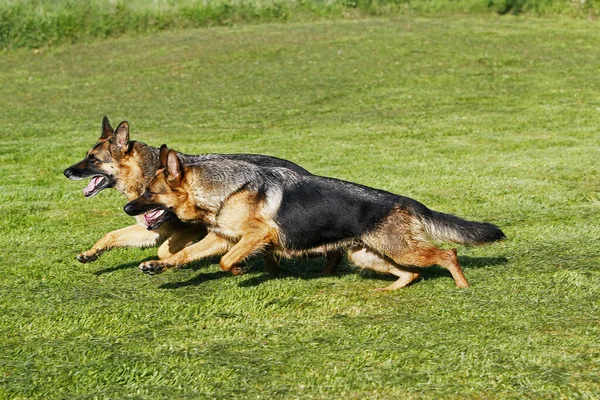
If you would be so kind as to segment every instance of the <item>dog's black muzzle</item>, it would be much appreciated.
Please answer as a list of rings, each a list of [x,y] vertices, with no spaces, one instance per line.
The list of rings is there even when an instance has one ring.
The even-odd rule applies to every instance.
[[[82,161],[64,170],[63,173],[69,180],[80,180],[88,178],[92,178],[89,184],[83,191],[85,197],[91,197],[97,194],[101,191],[107,188],[114,187],[116,183],[115,179],[110,175],[109,175],[104,172],[88,166]]]
[[[165,209],[160,205],[146,202],[143,197],[134,200],[126,204],[123,209],[128,215],[133,216],[139,215],[156,209]]]
[[[69,179],[74,180],[83,179],[90,176],[93,176],[93,174],[86,173],[80,169],[76,168],[75,166],[71,166],[63,171],[64,176],[68,178]]]

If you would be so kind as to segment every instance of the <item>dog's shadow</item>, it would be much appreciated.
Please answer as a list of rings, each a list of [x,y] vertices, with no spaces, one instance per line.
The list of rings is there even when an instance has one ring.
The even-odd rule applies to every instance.
[[[394,276],[381,274],[357,268],[344,259],[338,265],[334,274],[326,274],[322,273],[325,263],[325,257],[305,258],[290,260],[284,260],[278,272],[273,274],[265,271],[264,263],[254,258],[247,264],[245,274],[250,276],[239,283],[238,287],[255,287],[274,279],[297,278],[308,280],[340,276],[365,271],[363,274],[366,279],[385,281],[393,281],[398,279]],[[220,279],[232,274],[221,270],[212,272],[202,272],[186,281],[163,283],[158,287],[162,289],[177,289],[190,286],[197,286],[209,281]],[[479,257],[459,256],[459,262],[463,269],[484,268],[507,264],[508,260],[504,257]],[[450,271],[438,266],[421,269],[421,279],[451,278]],[[139,261],[126,263],[97,271],[93,274],[98,276],[109,273],[138,266],[142,262],[153,259],[152,256]],[[199,270],[204,268],[208,265],[219,263],[219,258],[215,257],[186,265],[185,269]]]
[[[338,265],[336,273],[332,275],[327,275],[322,273],[318,266],[324,266],[324,261],[319,261],[319,259],[300,259],[293,262],[291,266],[286,264],[277,275],[265,273],[257,275],[245,280],[238,285],[241,287],[250,287],[257,286],[265,282],[275,279],[290,277],[299,278],[307,280],[336,276],[341,276],[353,273],[362,273],[365,278],[382,281],[394,281],[398,278],[392,275],[387,275],[368,270],[362,270],[351,264],[345,259]],[[463,269],[480,268],[484,268],[507,264],[508,260],[504,257],[477,257],[459,256],[459,263]],[[420,268],[421,279],[453,278],[449,271],[439,266],[433,266],[428,268]]]
[[[279,269],[276,273],[260,272],[265,270],[259,263],[255,268],[249,270],[258,274],[239,283],[239,287],[252,287],[257,286],[265,282],[276,279],[295,278],[306,280],[318,279],[330,277],[337,277],[353,273],[353,268],[344,258],[337,266],[335,272],[331,274],[327,274],[323,272],[326,261],[325,257],[313,257],[309,258],[300,258],[292,260],[283,260]]]
[[[202,283],[223,278],[231,274],[224,271],[214,271],[216,272],[201,273],[185,281],[164,283],[158,286],[158,288],[163,289],[178,289],[183,287],[200,285]]]
[[[215,271],[217,272],[202,273],[186,281],[165,283],[158,287],[162,289],[175,289],[187,286],[192,286],[201,284],[208,281],[222,278],[231,274],[224,271]],[[131,268],[136,268],[143,262],[156,259],[156,257],[147,257],[143,259],[121,264],[116,266],[103,269],[94,272],[94,275],[99,276]],[[219,258],[210,258],[201,261],[188,264],[183,268],[187,269],[198,270],[204,268],[208,265],[219,263]]]
[[[469,269],[472,268],[484,268],[494,266],[505,265],[508,263],[508,259],[505,257],[480,257],[458,256],[461,267]]]
[[[146,257],[146,258],[121,264],[116,266],[103,269],[94,272],[94,275],[98,276],[126,269],[138,267],[141,263],[152,260],[156,260],[156,257]],[[219,263],[219,258],[212,257],[198,262],[194,262],[189,264],[185,266],[185,269],[190,269],[197,270],[203,268],[207,265]]]
[[[138,267],[140,263],[154,259],[154,257],[147,257],[147,258],[122,264],[116,266],[103,269],[94,272],[94,275],[99,276],[109,273],[117,272],[118,271],[131,268]]]
[[[316,279],[331,276],[339,276],[352,273],[352,267],[349,267],[346,261],[342,261],[338,266],[335,274],[327,275],[322,273],[325,262],[325,257],[316,257],[318,258],[298,259],[292,261],[284,260],[279,270],[275,273],[266,272],[264,263],[258,259],[252,259],[246,264],[244,276],[250,276],[238,284],[239,287],[252,287],[257,286],[274,279],[283,279],[287,277],[292,277],[304,279]],[[219,271],[214,272],[201,273],[185,281],[166,283],[159,286],[162,289],[176,289],[189,286],[199,285],[207,281],[219,279],[231,275],[231,272]],[[197,270],[211,264],[218,264],[220,259],[216,258],[197,263],[191,264],[184,268],[191,269]]]

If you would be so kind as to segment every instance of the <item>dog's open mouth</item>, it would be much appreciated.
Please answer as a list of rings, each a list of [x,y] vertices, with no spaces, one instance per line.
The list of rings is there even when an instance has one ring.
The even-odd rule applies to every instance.
[[[87,186],[83,189],[83,193],[86,198],[92,197],[108,186],[108,179],[101,175],[94,175]]]
[[[168,213],[163,209],[155,209],[150,211],[143,214],[144,220],[146,225],[149,230],[154,230],[158,228],[162,223],[168,219]]]

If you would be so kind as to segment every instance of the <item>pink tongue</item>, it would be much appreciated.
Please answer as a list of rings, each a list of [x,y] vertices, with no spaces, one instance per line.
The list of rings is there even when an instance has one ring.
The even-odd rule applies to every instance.
[[[155,210],[144,215],[144,219],[145,218],[147,224],[150,224],[156,219],[157,215],[162,215],[162,211],[164,210]]]
[[[84,195],[86,196],[92,192],[96,187],[97,183],[103,178],[98,176],[93,178],[92,178],[88,185],[83,190]]]

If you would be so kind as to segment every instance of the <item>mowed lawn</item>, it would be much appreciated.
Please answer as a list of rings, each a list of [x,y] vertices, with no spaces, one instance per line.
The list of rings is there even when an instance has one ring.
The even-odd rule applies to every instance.
[[[600,35],[597,22],[555,18],[468,16],[413,17],[204,29],[118,39],[51,49],[15,51],[0,56],[0,398],[140,398],[310,398],[387,399],[410,398],[598,398],[600,391]],[[100,135],[101,118],[106,114],[114,125],[128,119],[133,138],[159,147],[163,143],[186,153],[225,152],[263,153],[293,160],[315,173],[354,181],[414,198],[433,209],[499,225],[509,237],[505,242],[479,248],[457,247],[470,289],[457,289],[447,271],[432,266],[416,284],[396,292],[377,293],[372,290],[389,284],[393,278],[359,271],[344,262],[336,277],[321,276],[324,259],[286,260],[278,277],[265,274],[260,256],[250,260],[250,272],[236,277],[222,272],[213,258],[155,276],[141,274],[138,263],[156,256],[156,249],[122,249],[108,252],[92,264],[81,264],[74,258],[105,233],[134,223],[122,210],[125,199],[112,189],[86,200],[81,193],[87,182],[66,180],[61,171],[82,158]]]

